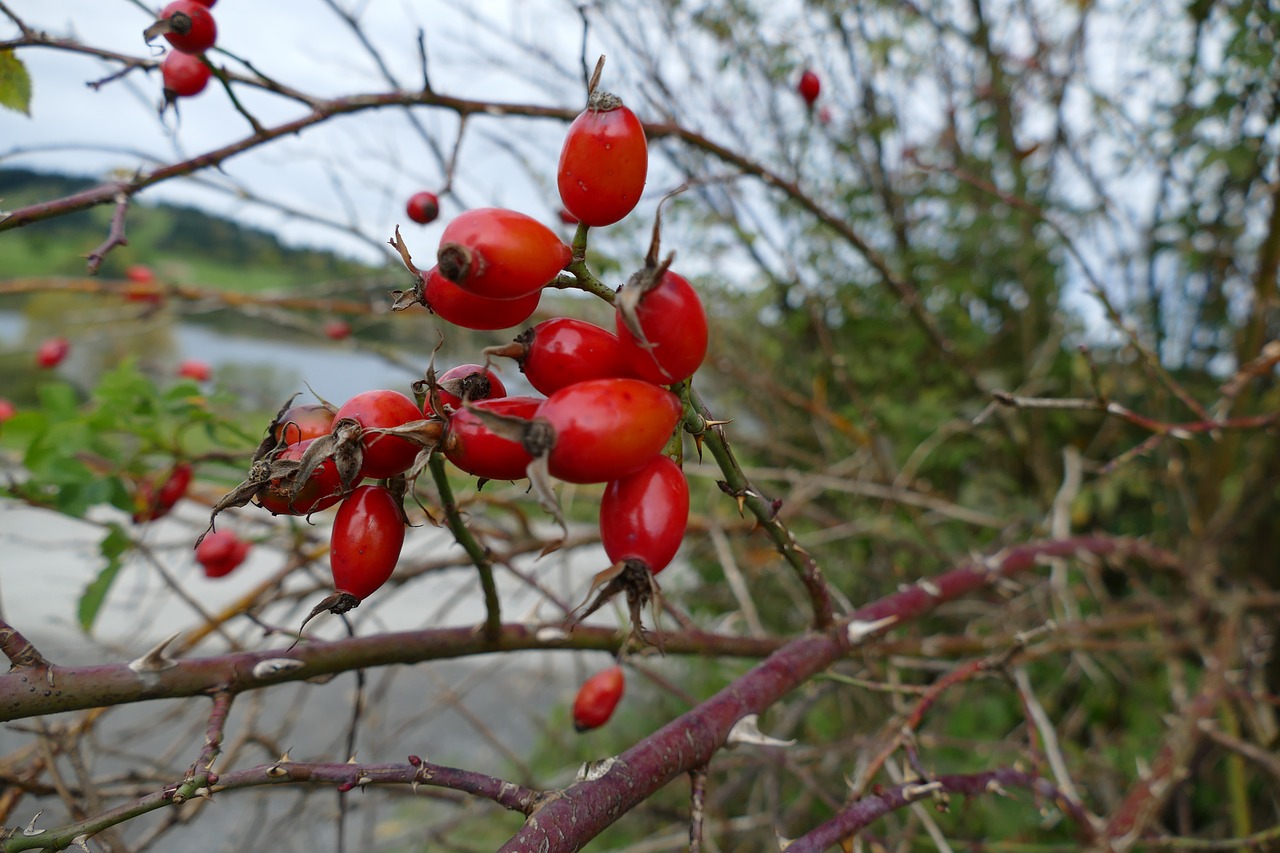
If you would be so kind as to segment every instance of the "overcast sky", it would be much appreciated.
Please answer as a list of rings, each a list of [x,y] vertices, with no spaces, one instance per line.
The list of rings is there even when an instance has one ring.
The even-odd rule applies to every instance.
[[[438,189],[443,178],[439,162],[399,110],[382,110],[336,120],[230,160],[225,176],[207,175],[224,186],[238,185],[286,206],[340,222],[357,222],[368,242],[179,179],[143,192],[141,198],[196,204],[276,231],[290,242],[320,245],[374,260],[396,223],[404,225],[403,201],[417,189]],[[250,128],[214,83],[199,97],[182,101],[180,117],[158,118],[160,75],[136,72],[94,91],[85,84],[110,74],[118,65],[54,49],[32,48],[20,52],[33,80],[32,118],[0,109],[0,166],[20,166],[103,177],[112,169],[148,168],[147,156],[173,162],[248,136]],[[554,0],[485,0],[468,4],[487,24],[465,18],[452,3],[374,1],[359,5],[366,34],[407,89],[421,85],[415,32],[425,28],[434,88],[449,94],[567,106],[581,98],[579,63],[581,24],[571,4]],[[213,9],[219,28],[218,45],[253,62],[262,72],[313,95],[330,96],[387,91],[390,87],[347,26],[319,0],[280,2],[221,0]],[[152,18],[131,0],[11,0],[10,7],[32,27],[122,53],[147,56],[141,33]],[[548,221],[559,203],[554,190],[532,184],[516,161],[486,138],[498,123],[480,120],[468,128],[459,197],[465,204],[508,204]],[[553,169],[564,127],[548,121],[524,123],[519,132],[527,155],[548,173]],[[239,86],[244,105],[266,126],[303,114],[301,106]],[[546,47],[552,62],[530,75],[503,33]],[[450,113],[420,109],[414,113],[447,150],[458,126]],[[16,27],[0,20],[0,39],[16,36]],[[425,245],[439,225],[415,231]],[[225,57],[213,56],[216,64],[235,64]],[[522,67],[505,71],[504,61]]]

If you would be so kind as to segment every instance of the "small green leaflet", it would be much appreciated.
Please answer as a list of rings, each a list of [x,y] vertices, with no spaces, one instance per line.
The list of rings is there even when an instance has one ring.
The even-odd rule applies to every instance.
[[[123,528],[117,524],[112,524],[109,532],[100,545],[100,552],[107,562],[97,577],[86,588],[80,599],[78,610],[79,621],[85,633],[90,633],[111,586],[123,565],[122,558],[132,547],[132,540]]]
[[[25,66],[12,49],[0,51],[0,106],[31,116],[30,105],[32,90],[30,77]]]

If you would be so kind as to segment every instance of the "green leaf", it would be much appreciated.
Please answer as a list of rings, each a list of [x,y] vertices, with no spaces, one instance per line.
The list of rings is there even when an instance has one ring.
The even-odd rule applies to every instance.
[[[122,556],[132,548],[133,542],[121,525],[113,524],[108,534],[100,544],[100,553],[108,562],[97,577],[86,588],[79,601],[78,614],[81,627],[89,634],[110,588],[123,565]]]
[[[75,389],[63,382],[52,382],[39,385],[37,389],[40,405],[51,416],[62,416],[73,417],[77,415],[78,405]]]
[[[24,114],[30,117],[31,81],[25,66],[12,49],[0,51],[0,105]]]

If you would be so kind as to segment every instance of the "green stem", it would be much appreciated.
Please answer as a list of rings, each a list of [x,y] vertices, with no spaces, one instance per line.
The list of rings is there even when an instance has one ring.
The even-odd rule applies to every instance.
[[[572,259],[566,270],[572,274],[574,280],[571,286],[595,295],[613,305],[616,295],[614,291],[594,276],[586,264],[587,237],[590,227],[579,222],[572,244]],[[564,280],[558,280],[554,286],[565,287]]]
[[[488,551],[478,542],[462,520],[447,475],[444,455],[433,452],[428,463],[440,497],[447,525],[457,541],[465,550],[478,570],[486,605],[486,616],[484,631],[486,639],[495,640],[502,632],[500,604],[492,569],[492,564]]]
[[[749,509],[807,590],[814,612],[814,627],[820,630],[828,628],[833,622],[833,605],[825,579],[816,561],[797,542],[794,535],[777,516],[779,506],[752,485],[730,449],[723,426],[716,424],[698,395],[686,383],[680,391],[684,404],[683,430],[705,442],[725,477],[722,488],[738,500],[740,509]]]
[[[1252,832],[1247,779],[1243,756],[1236,752],[1230,752],[1226,757],[1226,779],[1233,831],[1236,836],[1243,837],[1249,836]],[[1230,703],[1224,700],[1222,704],[1222,720],[1224,732],[1238,739],[1241,735],[1239,720]]]

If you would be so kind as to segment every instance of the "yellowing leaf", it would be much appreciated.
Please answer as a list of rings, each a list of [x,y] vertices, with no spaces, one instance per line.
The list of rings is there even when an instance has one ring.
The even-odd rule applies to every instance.
[[[31,81],[25,66],[12,49],[0,51],[0,105],[24,114],[30,117]]]

